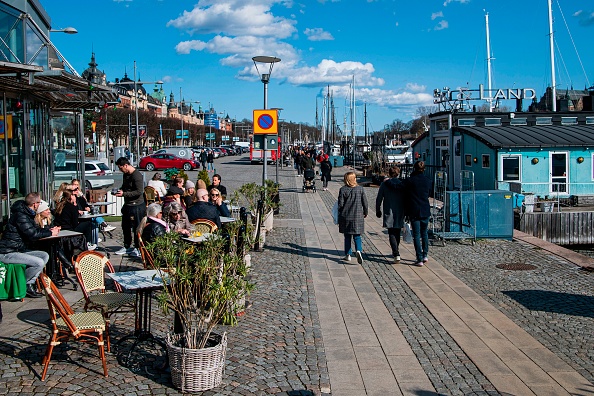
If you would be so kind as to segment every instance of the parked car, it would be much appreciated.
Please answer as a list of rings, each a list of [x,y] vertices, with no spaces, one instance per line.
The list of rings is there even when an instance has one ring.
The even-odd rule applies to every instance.
[[[190,147],[185,147],[175,146],[173,147],[167,147],[157,150],[152,154],[164,154],[162,153],[172,154],[178,157],[190,160],[194,160],[198,158],[195,155],[195,151]]]
[[[103,162],[96,160],[85,160],[85,179],[86,189],[99,189],[111,187],[114,183],[114,179],[109,177],[113,175],[113,173],[109,167]],[[68,181],[81,176],[77,174],[77,162],[73,159],[60,160],[59,157],[56,157],[54,168],[54,185],[57,189],[62,182]]]
[[[160,153],[144,157],[140,159],[139,167],[148,170],[146,171],[151,171],[158,169],[180,168],[186,171],[197,169],[199,169],[200,165],[198,161],[188,159],[179,157],[172,154]]]

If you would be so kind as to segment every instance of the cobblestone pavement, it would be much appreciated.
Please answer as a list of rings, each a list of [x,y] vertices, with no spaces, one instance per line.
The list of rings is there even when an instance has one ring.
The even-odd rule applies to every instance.
[[[297,226],[276,226],[266,239],[264,252],[251,252],[253,269],[250,275],[257,286],[249,299],[253,304],[235,327],[220,327],[228,332],[228,348],[222,386],[202,394],[209,395],[321,395],[329,392],[330,384],[308,258],[304,247],[306,230]],[[592,382],[594,378],[594,348],[592,339],[594,274],[580,270],[563,259],[519,242],[484,240],[474,245],[448,241],[445,247],[431,246],[430,256],[438,257],[446,268]],[[95,347],[75,345],[57,347],[45,382],[40,381],[41,361],[49,335],[48,323],[30,322],[30,329],[6,335],[0,326],[0,377],[6,386],[0,388],[0,395],[24,394],[147,395],[180,394],[172,386],[169,373],[155,369],[164,359],[162,352],[150,345],[140,356],[148,359],[134,371],[121,366],[117,359],[118,347],[108,357],[109,378],[103,378]],[[365,260],[363,268],[439,394],[450,395],[475,395],[497,394],[493,387],[429,312],[368,238],[364,237]],[[222,160],[218,166],[225,185],[231,192],[245,182],[261,180],[261,166],[250,166],[245,157]],[[302,179],[294,176],[293,169],[282,168],[278,170],[281,189],[280,219],[301,219],[297,193],[301,191]],[[133,315],[120,313],[112,325],[112,338],[116,341],[133,329]],[[164,316],[154,304],[152,327],[155,334],[164,335],[172,319]],[[117,271],[142,267],[140,261],[111,255]],[[504,271],[494,266],[501,263],[532,263],[538,268],[531,271]],[[336,197],[318,187],[318,192],[330,211]],[[377,188],[365,188],[370,205],[374,205]],[[14,320],[27,321],[31,312],[21,311]],[[342,183],[338,168],[334,173],[334,187]],[[275,178],[275,167],[269,167],[269,178]],[[119,226],[114,239],[121,241]]]

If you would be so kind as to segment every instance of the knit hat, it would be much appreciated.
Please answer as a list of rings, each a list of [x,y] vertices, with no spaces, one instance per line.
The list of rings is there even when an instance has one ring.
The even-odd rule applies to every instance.
[[[185,186],[186,189],[195,188],[195,183],[190,180],[187,180]]]
[[[38,214],[50,208],[48,202],[42,200],[39,205],[36,212]]]

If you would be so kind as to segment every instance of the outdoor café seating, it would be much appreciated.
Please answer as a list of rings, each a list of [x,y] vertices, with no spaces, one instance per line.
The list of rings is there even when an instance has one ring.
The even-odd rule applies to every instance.
[[[202,234],[208,233],[212,233],[216,231],[218,227],[217,226],[213,221],[206,219],[196,219],[191,222],[191,224],[195,226],[195,231],[199,232]]]
[[[106,325],[103,315],[99,312],[86,312],[76,313],[64,298],[55,284],[48,275],[42,273],[38,279],[42,287],[47,300],[51,322],[52,329],[46,352],[41,363],[44,365],[41,380],[44,381],[46,376],[53,351],[55,346],[71,340],[90,343],[97,343],[100,358],[102,362],[104,376],[107,377],[108,373],[104,348],[104,337],[108,337],[108,335],[104,336]]]
[[[114,313],[135,312],[135,295],[122,292],[121,286],[116,282],[114,282],[116,292],[107,292],[105,282],[105,270],[111,273],[115,272],[113,267],[109,260],[103,255],[95,251],[87,251],[80,254],[73,262],[75,270],[76,276],[81,286],[85,301],[84,311],[90,310],[100,310],[105,320],[105,331],[107,342],[107,351],[111,351],[109,332],[110,318]]]

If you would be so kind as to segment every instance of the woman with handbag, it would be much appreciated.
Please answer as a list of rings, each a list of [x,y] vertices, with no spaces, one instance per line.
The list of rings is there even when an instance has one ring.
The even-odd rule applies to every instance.
[[[400,168],[396,166],[389,168],[389,173],[390,179],[388,179],[381,184],[376,199],[376,216],[381,219],[383,210],[383,226],[388,229],[389,240],[395,264],[399,264],[401,259],[399,251],[399,247],[401,235],[401,230],[404,225],[404,200],[403,193],[401,188],[390,189],[387,185],[388,181],[395,186],[402,186],[402,181],[398,179],[400,172]]]
[[[362,265],[362,244],[361,235],[364,231],[364,220],[367,216],[368,212],[368,205],[366,196],[362,187],[357,184],[355,172],[350,171],[344,175],[344,186],[340,188],[338,198],[338,218],[339,232],[344,234],[344,250],[345,254],[343,261],[351,261],[352,250],[351,239],[355,241],[355,253],[358,263]]]

